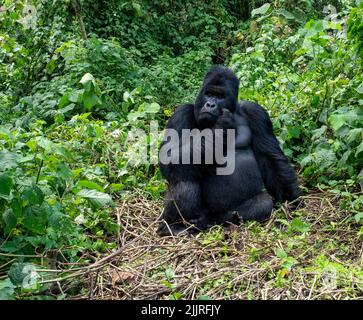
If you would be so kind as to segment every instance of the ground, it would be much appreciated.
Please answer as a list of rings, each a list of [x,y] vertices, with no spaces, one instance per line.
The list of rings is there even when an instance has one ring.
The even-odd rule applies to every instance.
[[[122,232],[117,240],[119,249],[90,266],[79,268],[62,281],[60,287],[65,292],[75,285],[79,287],[81,278],[82,294],[75,295],[74,299],[84,298],[99,299],[301,299],[363,299],[363,246],[358,226],[348,211],[340,209],[340,199],[337,195],[319,192],[306,195],[303,200],[304,204],[295,211],[291,212],[284,206],[274,211],[272,219],[263,224],[254,222],[224,228],[217,226],[206,232],[197,235],[159,238],[156,234],[157,218],[161,215],[162,203],[148,200],[140,193],[120,204],[116,211],[117,220],[121,227]]]

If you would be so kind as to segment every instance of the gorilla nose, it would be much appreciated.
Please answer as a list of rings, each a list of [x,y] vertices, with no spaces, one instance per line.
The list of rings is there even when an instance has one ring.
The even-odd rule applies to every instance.
[[[208,102],[206,102],[205,107],[209,109],[214,109],[216,106],[216,104]]]

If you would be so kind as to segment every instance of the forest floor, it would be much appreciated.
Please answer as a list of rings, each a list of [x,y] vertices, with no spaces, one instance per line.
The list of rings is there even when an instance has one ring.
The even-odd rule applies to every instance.
[[[147,200],[141,193],[119,205],[116,211],[117,220],[121,228],[117,251],[104,258],[78,273],[76,281],[74,276],[61,284],[64,290],[73,286],[81,279],[84,294],[76,295],[73,299],[282,299],[363,299],[363,243],[358,233],[359,228],[348,211],[340,209],[338,195],[318,191],[305,196],[303,200],[304,205],[291,213],[285,205],[275,211],[271,219],[264,224],[253,222],[225,227],[216,226],[209,231],[195,235],[162,238],[156,235],[157,219],[161,212],[163,203]]]

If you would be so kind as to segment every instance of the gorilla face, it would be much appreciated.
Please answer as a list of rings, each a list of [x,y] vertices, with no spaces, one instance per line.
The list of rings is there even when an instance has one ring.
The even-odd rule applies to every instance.
[[[238,80],[235,76],[229,69],[222,67],[214,67],[207,74],[204,79],[202,88],[196,100],[194,112],[196,120],[199,126],[203,128],[212,127],[222,113],[222,109],[227,109],[234,113],[237,106],[238,84]]]

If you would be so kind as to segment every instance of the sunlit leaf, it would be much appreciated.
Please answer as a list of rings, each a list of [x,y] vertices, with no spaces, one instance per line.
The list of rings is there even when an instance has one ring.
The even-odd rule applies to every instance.
[[[108,194],[94,190],[90,189],[83,189],[77,193],[77,196],[79,196],[83,198],[88,200],[91,204],[98,208],[108,205],[113,205],[113,203],[112,199]]]
[[[251,15],[253,17],[257,15],[263,15],[267,13],[267,12],[271,6],[269,3],[267,3],[265,4],[260,7],[256,9],[252,10]]]

